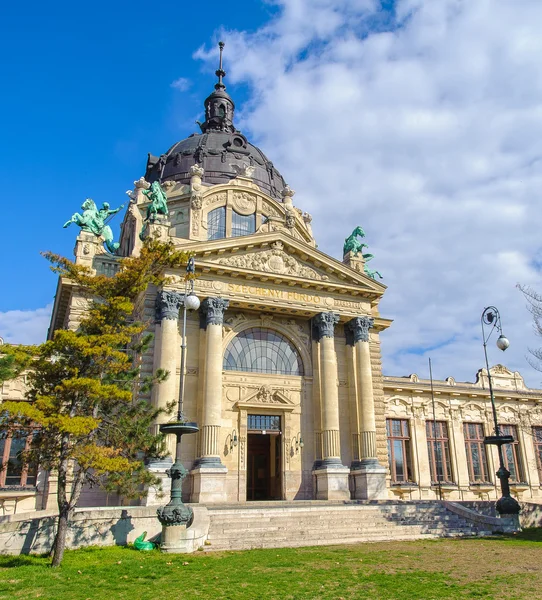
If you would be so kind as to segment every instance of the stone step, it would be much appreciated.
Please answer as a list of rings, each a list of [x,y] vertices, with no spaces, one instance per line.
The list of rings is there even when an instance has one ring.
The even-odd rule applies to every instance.
[[[420,533],[408,533],[402,532],[392,535],[376,535],[372,536],[362,535],[339,539],[296,538],[298,539],[284,538],[245,540],[209,540],[209,544],[204,547],[204,551],[239,550],[265,548],[294,547],[302,547],[336,545],[345,545],[357,543],[367,543],[383,541],[412,541],[420,539],[434,539],[444,537],[456,538],[463,537],[475,537],[476,534],[471,534],[460,531],[447,533],[444,535],[440,532],[429,532]]]
[[[387,501],[382,503],[374,502],[345,504],[308,502],[304,503],[256,504],[237,506],[208,506],[210,521],[209,538],[204,550],[236,550],[252,548],[294,547],[357,543],[390,540],[403,540],[445,537],[471,537],[491,534],[491,530],[482,524],[470,521],[437,502],[401,502]]]

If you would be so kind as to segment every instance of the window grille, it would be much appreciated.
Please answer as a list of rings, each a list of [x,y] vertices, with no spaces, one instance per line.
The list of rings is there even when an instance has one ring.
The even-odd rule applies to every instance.
[[[225,352],[223,366],[224,370],[244,371],[288,375],[304,375],[303,364],[300,356],[293,344],[282,335],[269,329],[261,328],[250,328],[239,333],[229,344]]]
[[[232,210],[232,237],[236,237],[248,235],[254,233],[256,229],[256,217],[255,213],[247,216],[241,215],[236,212]]]
[[[248,420],[247,427],[249,431],[280,431],[280,416],[262,415],[248,415]]]
[[[213,210],[208,213],[207,221],[208,231],[208,240],[225,238],[226,234],[226,207],[220,207]]]

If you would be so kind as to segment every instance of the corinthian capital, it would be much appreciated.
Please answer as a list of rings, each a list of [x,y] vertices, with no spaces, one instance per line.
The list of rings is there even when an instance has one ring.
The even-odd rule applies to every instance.
[[[322,312],[313,317],[312,322],[313,337],[319,342],[324,337],[334,338],[334,327],[339,321],[339,316],[337,313],[329,312]]]
[[[369,329],[374,325],[374,318],[366,316],[360,316],[352,319],[345,324],[345,328],[346,344],[352,346],[360,341],[365,342],[369,342]]]
[[[229,300],[218,297],[208,297],[201,302],[200,313],[200,327],[206,329],[208,325],[223,325],[225,311],[229,305]]]
[[[165,290],[159,292],[156,298],[156,320],[159,322],[165,319],[174,320],[178,319],[180,307],[183,305],[184,296],[177,292]]]

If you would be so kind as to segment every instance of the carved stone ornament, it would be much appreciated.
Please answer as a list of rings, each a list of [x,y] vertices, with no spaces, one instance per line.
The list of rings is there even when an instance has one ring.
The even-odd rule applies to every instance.
[[[353,346],[358,342],[369,342],[369,329],[373,327],[374,323],[374,318],[366,316],[362,316],[360,317],[356,317],[352,319],[345,324],[345,336],[347,345]]]
[[[183,305],[184,295],[173,291],[164,290],[159,292],[156,298],[156,320],[159,322],[165,319],[174,320],[178,319],[180,307]]]
[[[282,191],[281,193],[283,200],[287,198],[291,198],[295,195],[295,191],[290,188],[289,185],[286,185]]]
[[[137,195],[134,191],[130,190],[128,190],[124,193],[126,193],[130,199],[131,203],[135,203],[137,200]]]
[[[256,196],[250,192],[240,191],[234,191],[233,193],[232,204],[235,211],[241,214],[246,215],[253,214],[256,209]]]
[[[208,325],[223,325],[224,319],[224,313],[229,305],[229,300],[218,297],[208,297],[201,303],[200,312],[200,327],[206,329]]]
[[[144,177],[142,177],[138,180],[134,181],[134,185],[136,189],[143,189],[147,190],[151,188],[151,184],[144,179]]]
[[[249,165],[251,164],[243,163],[240,165],[234,164],[230,164],[230,166],[236,175],[237,176],[248,178],[252,178],[256,167]]]
[[[190,167],[189,171],[191,176],[196,176],[201,178],[202,177],[204,173],[204,168],[197,164],[195,164]]]
[[[296,219],[295,218],[295,214],[291,211],[287,211],[285,217],[285,224],[288,229],[293,229],[295,226]]]
[[[192,210],[199,210],[202,208],[203,202],[201,192],[193,192],[191,196],[191,206]]]
[[[246,269],[265,272],[296,276],[319,281],[325,281],[329,279],[327,275],[320,274],[316,270],[309,267],[300,262],[295,258],[284,251],[282,243],[277,241],[272,246],[272,250],[263,251],[263,252],[232,256],[220,259],[218,264],[234,267],[245,270]]]
[[[335,325],[339,322],[339,314],[331,312],[322,312],[312,318],[312,322],[313,336],[316,341],[319,341],[325,337],[333,338]]]

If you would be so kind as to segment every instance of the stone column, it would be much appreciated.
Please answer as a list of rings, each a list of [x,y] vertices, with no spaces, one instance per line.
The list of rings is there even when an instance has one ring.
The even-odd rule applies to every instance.
[[[222,341],[224,313],[229,304],[228,300],[221,298],[207,298],[201,303],[200,314],[201,318],[200,325],[206,332],[205,363],[205,376],[203,390],[202,424],[200,442],[201,454],[192,473],[193,481],[192,502],[226,502],[226,491],[225,487],[227,468],[222,464],[220,456],[220,432],[222,417],[222,374],[223,364]]]
[[[369,329],[373,326],[374,318],[366,316],[361,316],[353,319],[346,323],[345,327],[346,343],[355,349],[355,366],[357,374],[359,413],[361,418],[358,424],[360,439],[360,459],[359,464],[353,464],[352,474],[354,481],[354,498],[359,499],[387,499],[386,478],[387,469],[378,462],[376,447],[376,427],[374,409],[373,385],[369,341]]]
[[[165,381],[158,385],[153,386],[152,395],[152,405],[158,408],[164,408],[173,401],[178,401],[177,390],[177,367],[180,356],[180,341],[178,327],[179,310],[184,300],[183,294],[168,290],[158,292],[155,305],[157,328],[155,338],[154,361],[153,370],[164,369],[170,373]],[[150,460],[147,469],[160,478],[162,486],[162,493],[166,498],[170,495],[171,480],[166,474],[166,470],[170,468],[172,463],[172,457],[175,453],[175,436],[167,436],[166,441],[170,455],[163,459]],[[157,488],[150,487],[145,501],[146,505],[162,504],[162,499],[159,495]],[[166,414],[161,414],[158,422],[165,422],[171,417]],[[156,431],[160,423],[155,423]]]
[[[322,460],[316,464],[313,473],[316,478],[316,498],[325,500],[338,499],[346,500],[350,498],[348,479],[349,469],[342,464],[340,456],[340,440],[337,361],[334,342],[334,328],[339,319],[339,315],[331,312],[317,314],[312,320],[313,338],[317,341],[321,355],[322,384],[321,397],[321,412],[323,451]]]

